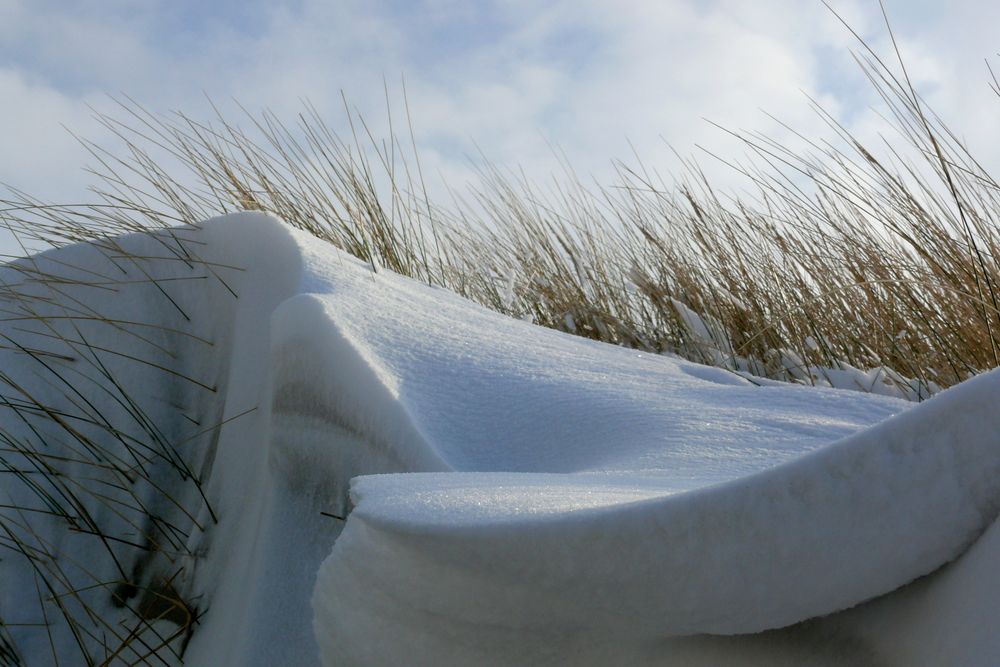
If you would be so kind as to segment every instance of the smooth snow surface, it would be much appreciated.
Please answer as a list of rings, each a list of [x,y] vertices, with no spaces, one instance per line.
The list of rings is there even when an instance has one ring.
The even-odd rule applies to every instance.
[[[193,449],[219,520],[191,533],[182,591],[198,599],[204,613],[182,658],[192,665],[407,665],[656,664],[679,665],[920,664],[997,664],[998,643],[984,620],[1000,612],[995,596],[1000,546],[994,527],[959,561],[910,585],[958,556],[990,526],[1000,508],[1000,373],[987,374],[918,405],[870,394],[769,383],[760,387],[729,371],[591,342],[497,315],[449,293],[380,271],[261,215],[243,213],[186,232],[219,268],[240,295],[230,300],[200,283],[175,283],[173,295],[214,338],[212,350],[181,349],[192,371],[202,369],[216,391],[210,401],[147,369],[129,371],[135,383],[206,412],[204,422],[225,424]],[[0,576],[17,575],[18,587],[0,586],[0,613],[36,598],[31,572],[0,561]],[[48,255],[107,270],[70,247]],[[96,309],[132,308],[98,293],[88,302]],[[143,316],[178,327],[177,316],[156,312]],[[42,655],[49,645],[40,638],[32,649]],[[148,304],[140,290],[127,303]]]

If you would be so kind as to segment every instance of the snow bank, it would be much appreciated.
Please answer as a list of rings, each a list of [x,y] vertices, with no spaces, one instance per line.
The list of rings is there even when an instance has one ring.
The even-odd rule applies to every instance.
[[[26,440],[68,459],[58,470],[105,496],[108,480],[131,490],[118,498],[132,509],[112,511],[97,492],[85,502],[104,532],[133,541],[137,527],[160,540],[154,547],[109,546],[47,515],[2,510],[3,528],[63,558],[67,589],[94,612],[96,632],[82,641],[100,662],[123,639],[110,631],[136,622],[120,605],[122,584],[155,591],[164,577],[200,618],[190,635],[169,637],[162,661],[197,665],[356,664],[859,664],[880,655],[890,664],[910,664],[916,651],[980,658],[995,645],[983,625],[962,620],[996,607],[974,581],[989,578],[997,548],[993,530],[953,567],[904,587],[959,555],[993,521],[1000,501],[1000,419],[992,408],[1000,375],[986,375],[916,407],[887,397],[771,383],[759,387],[732,372],[587,341],[496,315],[447,292],[381,272],[262,215],[246,214],[192,228],[61,249],[3,271],[3,283],[33,297],[31,308],[8,298],[6,310],[26,316],[0,322],[0,332],[45,352],[64,373],[86,376],[74,355],[93,354],[81,395],[66,391],[24,350],[0,349],[5,374],[65,414],[101,412],[121,428],[91,430],[103,457],[126,458],[133,440],[163,448],[143,479],[92,472],[51,414],[2,423],[4,432]],[[72,662],[81,655],[72,631],[58,620],[55,597],[39,596],[32,562],[15,556],[0,561],[0,605],[4,623],[50,623],[55,648],[38,625],[10,626],[23,654]],[[29,483],[4,484],[0,505],[38,505]],[[151,643],[177,629],[161,619],[138,631]],[[912,650],[899,647],[912,623],[927,639]],[[898,592],[824,619],[815,619],[902,587]],[[42,263],[61,280],[32,281]],[[934,642],[934,630],[952,632],[956,640]],[[143,660],[133,645],[120,658]],[[962,654],[965,639],[979,648]]]
[[[994,405],[1000,374],[993,374],[959,387],[906,413],[790,463],[702,489],[676,493],[668,481],[619,476],[453,475],[399,475],[360,478],[354,486],[356,509],[321,572],[316,594],[317,626],[328,664],[389,664],[407,655],[427,655],[429,664],[461,647],[470,663],[506,655],[503,646],[514,645],[528,657],[533,636],[539,651],[551,650],[553,636],[601,636],[646,639],[702,633],[724,634],[758,632],[833,612],[890,591],[958,556],[995,517],[1000,496],[1000,421]],[[354,642],[373,628],[388,632],[389,640]]]
[[[329,330],[353,342],[354,353],[398,404],[392,407],[451,470],[508,473],[383,476],[358,479],[354,488],[355,509],[321,572],[315,595],[317,633],[327,664],[378,663],[426,657],[426,663],[471,661],[528,662],[563,653],[596,637],[633,637],[636,643],[696,633],[745,633],[783,626],[848,607],[892,590],[958,556],[996,514],[998,458],[992,402],[993,375],[874,428],[847,436],[901,408],[899,404],[866,396],[791,387],[755,387],[724,371],[591,343],[493,315],[450,295],[383,274],[344,285],[343,273],[314,267],[315,307],[326,308]]]

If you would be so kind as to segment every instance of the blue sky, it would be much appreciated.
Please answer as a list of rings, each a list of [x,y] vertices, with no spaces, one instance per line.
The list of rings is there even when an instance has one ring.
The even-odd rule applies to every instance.
[[[109,146],[115,143],[93,122],[89,108],[111,110],[109,95],[128,94],[155,111],[179,110],[207,118],[206,92],[228,109],[231,97],[252,109],[269,108],[290,119],[308,97],[335,127],[342,123],[341,90],[378,127],[384,126],[383,78],[388,80],[399,111],[399,81],[404,75],[424,166],[458,186],[471,176],[467,158],[478,146],[493,160],[543,178],[556,168],[548,143],[559,144],[579,171],[607,181],[611,158],[629,158],[629,140],[648,163],[667,172],[677,166],[666,141],[686,156],[701,145],[725,155],[740,156],[741,149],[703,119],[707,118],[734,129],[761,130],[784,137],[762,109],[810,135],[822,132],[802,93],[814,96],[863,137],[874,138],[882,126],[869,108],[873,100],[851,58],[852,38],[818,0],[554,0],[550,2],[426,0],[320,1],[0,0],[0,180],[53,200],[79,201],[90,178],[80,168],[89,160],[62,126]],[[985,162],[1000,167],[999,101],[987,89],[984,59],[998,63],[995,26],[1000,24],[1000,3],[885,0],[912,72],[929,101],[974,145],[986,149]],[[830,0],[883,54],[888,47],[876,0]],[[711,164],[708,171],[724,181],[733,176]]]

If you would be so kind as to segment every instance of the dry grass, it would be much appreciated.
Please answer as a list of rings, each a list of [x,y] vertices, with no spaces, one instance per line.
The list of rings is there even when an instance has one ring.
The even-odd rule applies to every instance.
[[[362,118],[353,117],[347,138],[334,133],[311,107],[290,127],[268,113],[245,116],[253,125],[248,132],[222,117],[205,124],[180,114],[159,117],[126,100],[118,117],[100,116],[128,148],[124,157],[91,144],[104,207],[96,210],[111,230],[190,223],[233,210],[263,209],[381,268],[448,288],[499,312],[607,342],[680,355],[747,374],[798,382],[838,384],[834,376],[846,369],[882,369],[871,376],[875,389],[917,399],[998,364],[997,244],[998,185],[960,141],[926,107],[906,80],[868,52],[859,59],[900,132],[885,161],[827,116],[832,140],[811,140],[812,154],[800,155],[764,137],[736,135],[760,158],[744,171],[757,193],[735,200],[718,193],[693,163],[681,183],[663,184],[642,167],[619,166],[618,181],[606,187],[585,186],[567,166],[562,182],[545,190],[485,163],[478,184],[443,205],[430,201],[412,140],[375,138]],[[45,219],[21,225],[21,232],[51,239],[65,234],[63,212],[21,198],[14,203]]]

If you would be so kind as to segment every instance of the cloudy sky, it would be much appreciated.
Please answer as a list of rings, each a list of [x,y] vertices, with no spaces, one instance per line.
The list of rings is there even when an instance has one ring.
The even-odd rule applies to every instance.
[[[270,108],[282,118],[293,118],[306,97],[337,127],[342,121],[341,90],[370,119],[384,116],[383,81],[387,81],[398,106],[400,78],[404,77],[424,166],[458,184],[469,175],[468,157],[479,148],[499,165],[521,165],[533,176],[543,177],[556,168],[549,144],[561,146],[579,172],[605,180],[611,158],[628,158],[630,141],[645,160],[665,172],[675,168],[667,142],[686,156],[701,146],[737,157],[741,150],[704,119],[735,129],[785,132],[766,119],[765,110],[809,134],[821,126],[804,97],[806,92],[862,135],[874,134],[873,98],[852,59],[853,38],[818,0],[478,0],[215,0],[0,0],[0,180],[52,200],[79,201],[90,178],[80,169],[88,160],[62,125],[103,144],[114,145],[91,119],[90,107],[110,111],[109,95],[127,94],[154,111],[178,110],[207,118],[206,93],[225,107],[233,97],[250,109]],[[995,166],[1000,166],[1000,105],[987,86],[986,60],[998,65],[1000,2],[885,0],[914,79],[931,104]],[[876,48],[887,54],[887,40],[877,0],[830,0],[831,4]]]

